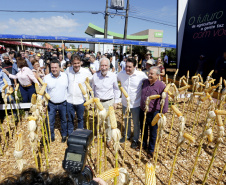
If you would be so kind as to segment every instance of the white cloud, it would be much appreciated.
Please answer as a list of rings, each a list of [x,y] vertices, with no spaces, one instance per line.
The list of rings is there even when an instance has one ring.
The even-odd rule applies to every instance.
[[[2,30],[5,33],[16,34],[20,34],[41,35],[61,35],[66,36],[71,35],[71,33],[75,32],[80,25],[73,19],[67,18],[69,17],[57,16],[51,16],[53,17],[43,18],[32,18],[28,19],[22,18],[18,20],[13,19],[9,19],[9,21],[1,25],[4,25],[0,27],[0,30],[3,34]]]
[[[6,31],[4,30],[6,30],[10,27],[5,24],[1,24],[0,29],[1,34],[2,33]]]

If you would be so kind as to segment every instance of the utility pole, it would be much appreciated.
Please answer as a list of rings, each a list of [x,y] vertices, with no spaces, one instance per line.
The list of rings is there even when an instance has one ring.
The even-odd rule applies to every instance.
[[[128,18],[129,4],[129,0],[127,0],[126,14],[125,19],[124,34],[124,35],[123,39],[126,40],[127,36],[127,32],[128,22]],[[122,55],[123,57],[123,45],[121,45],[120,50],[120,58],[121,62],[123,59]]]
[[[124,40],[126,40],[127,36],[127,32],[128,22],[128,18],[129,4],[129,0],[127,0],[127,4],[126,13],[125,21],[124,34]]]
[[[108,14],[109,16],[108,9],[108,0],[106,0],[106,4],[105,15],[105,19],[104,32],[104,38],[107,38],[108,26]]]

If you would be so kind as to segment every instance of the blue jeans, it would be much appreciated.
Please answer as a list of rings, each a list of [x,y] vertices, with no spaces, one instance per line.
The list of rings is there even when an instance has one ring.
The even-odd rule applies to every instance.
[[[24,87],[21,85],[19,86],[21,94],[23,101],[23,103],[31,102],[31,100],[32,94],[36,93],[34,85],[32,85],[28,87]]]
[[[67,106],[68,122],[68,135],[69,135],[73,132],[74,128],[74,124],[75,114],[76,111],[78,122],[78,128],[84,129],[83,128],[83,122],[84,124],[83,116],[85,108],[83,104],[82,102],[82,104],[74,105],[70,103],[67,102]]]
[[[55,120],[56,112],[58,111],[60,116],[61,124],[61,133],[62,137],[65,136],[67,136],[67,127],[66,110],[66,101],[65,101],[62,103],[55,104],[49,101],[48,106],[49,119],[51,134],[51,139],[53,140],[55,137],[54,130]]]
[[[148,112],[146,116],[145,128],[144,132],[143,143],[143,147],[145,148],[147,147],[148,135],[148,128],[150,132],[149,133],[149,140],[148,151],[150,152],[154,152],[155,145],[157,134],[158,125],[156,124],[155,126],[151,126],[151,123],[156,114],[160,112],[159,109],[158,111],[152,112]],[[140,123],[141,127],[140,125],[141,132],[142,134],[143,124],[144,116],[144,112],[141,108],[140,110]]]
[[[135,107],[137,108],[131,108],[130,110],[129,117],[131,117],[131,112],[132,114],[132,118],[134,126],[134,133],[133,140],[138,141],[139,137],[139,132],[140,128],[139,117],[140,107]],[[128,122],[128,126],[127,137],[130,138],[131,134],[131,118],[129,118]],[[127,119],[126,117],[124,120],[125,124],[125,128],[124,135],[126,135]],[[126,107],[125,106],[121,107],[123,108],[123,114],[125,114]]]

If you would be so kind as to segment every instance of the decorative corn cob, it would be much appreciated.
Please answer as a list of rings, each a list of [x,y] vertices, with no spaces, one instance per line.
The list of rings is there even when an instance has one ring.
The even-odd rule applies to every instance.
[[[85,83],[86,87],[90,90],[88,91],[93,91],[93,90],[90,85],[86,80]]]
[[[173,96],[173,93],[171,91],[167,91],[168,95]]]
[[[211,133],[208,135],[207,136],[208,141],[210,144],[213,140],[213,133],[211,128]]]
[[[222,77],[220,77],[219,83],[218,94],[217,98],[216,107],[217,109],[217,105],[220,104],[220,93],[223,87],[222,84]]]
[[[217,80],[215,79],[213,79],[208,82],[210,84],[215,84],[213,83]]]
[[[3,78],[3,80],[4,84],[8,86],[8,84],[5,78]]]
[[[186,81],[183,79],[182,81],[185,86],[187,86],[188,85]]]
[[[113,106],[110,106],[109,109],[109,114],[111,126],[112,129],[116,129],[117,127],[117,123],[115,114]]]
[[[43,80],[39,77],[38,76],[38,81],[39,81],[41,85],[45,85],[44,84]]]
[[[213,74],[214,70],[210,70],[212,71],[207,75],[210,76]]]
[[[44,93],[47,86],[47,83],[44,83],[41,89],[38,94],[42,96],[43,96]]]
[[[196,79],[200,79],[199,78],[198,76],[192,76],[192,80]]]
[[[174,84],[175,83],[176,77],[177,74],[179,69],[177,69],[175,73],[173,79]]]
[[[226,115],[226,110],[216,110],[214,111],[216,115]]]
[[[158,122],[160,118],[160,114],[158,112],[152,121],[151,124],[153,126]]]
[[[200,96],[204,96],[204,93],[202,92],[194,92],[194,95]]]
[[[101,111],[104,109],[103,105],[101,103],[99,98],[93,98],[93,100],[95,103],[98,109]]]
[[[16,160],[17,166],[17,168],[21,171],[22,171],[24,163],[25,163],[23,159],[22,160],[23,154],[23,140],[21,132],[20,134],[18,134],[16,143],[15,144],[14,156]]]
[[[90,105],[90,104],[94,103],[94,99],[92,98],[90,99],[84,103],[84,106]]]
[[[40,88],[38,83],[35,83],[35,85],[36,93],[39,94]]]
[[[195,138],[188,134],[189,133],[185,133],[184,132],[183,137],[193,143],[195,142]]]
[[[166,123],[166,116],[165,118],[164,114],[160,113],[160,119],[158,120],[158,124],[157,137],[156,141],[155,148],[153,156],[153,159],[155,159],[155,162],[154,167],[156,167],[158,156],[159,151],[159,147],[162,137],[163,139],[163,134]]]
[[[218,126],[223,126],[223,123],[221,115],[217,115],[216,118],[216,119]]]
[[[51,97],[50,96],[48,93],[45,93],[45,98],[49,101]]]
[[[31,102],[32,104],[36,104],[36,98],[37,98],[36,94],[32,94]]]
[[[166,84],[168,84],[168,75],[166,73]]]
[[[164,90],[164,92],[168,92],[171,85],[172,84],[167,84]]]
[[[125,97],[126,98],[128,98],[128,94],[127,93],[123,87],[120,87],[120,89]]]
[[[203,102],[204,102],[211,97],[208,92],[207,94],[206,92],[206,96],[199,97],[201,98],[199,99]]]
[[[159,95],[152,95],[148,97],[147,98],[145,104],[146,105],[145,110],[146,108],[148,112],[149,109],[149,105],[151,100],[156,99],[162,97]]]
[[[114,168],[112,169],[107,171],[97,176],[99,178],[104,179],[102,180],[106,181],[115,177],[119,176],[119,168]]]
[[[17,84],[15,88],[15,91],[18,91],[19,87],[19,84]]]
[[[190,85],[189,85],[182,87],[177,90],[180,92],[189,88],[190,88]]]
[[[78,85],[84,97],[86,94],[86,92],[84,88],[80,82]]]
[[[152,95],[147,98],[150,100],[156,99],[162,97],[159,95]]]
[[[199,85],[203,87],[205,87],[205,85],[203,83],[199,82]]]
[[[37,95],[36,94],[32,94],[31,101],[31,107],[30,108],[31,112],[32,112],[36,111],[37,107],[36,103],[37,99]]]
[[[146,163],[145,168],[145,185],[156,185],[156,184],[155,169],[153,165],[150,163]]]
[[[182,116],[182,114],[179,110],[175,105],[170,106],[172,107],[172,109],[178,117]]]

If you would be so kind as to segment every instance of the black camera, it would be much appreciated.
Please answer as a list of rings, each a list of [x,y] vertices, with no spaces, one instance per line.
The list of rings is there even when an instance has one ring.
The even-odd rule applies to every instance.
[[[44,61],[46,64],[47,60],[51,60],[52,57],[51,52],[45,51],[44,56]]]
[[[92,141],[93,137],[93,135],[91,130],[81,129],[77,129],[68,137],[68,141],[67,142],[68,148],[66,149],[64,158],[63,163],[63,168],[72,175],[73,178],[78,185],[98,185],[98,183],[92,180],[93,178],[93,173],[92,169],[88,166],[85,165],[87,157],[88,149],[88,147]]]
[[[88,57],[86,57],[82,59],[83,65],[82,63],[82,67],[87,68],[91,67],[90,66],[90,58]]]

